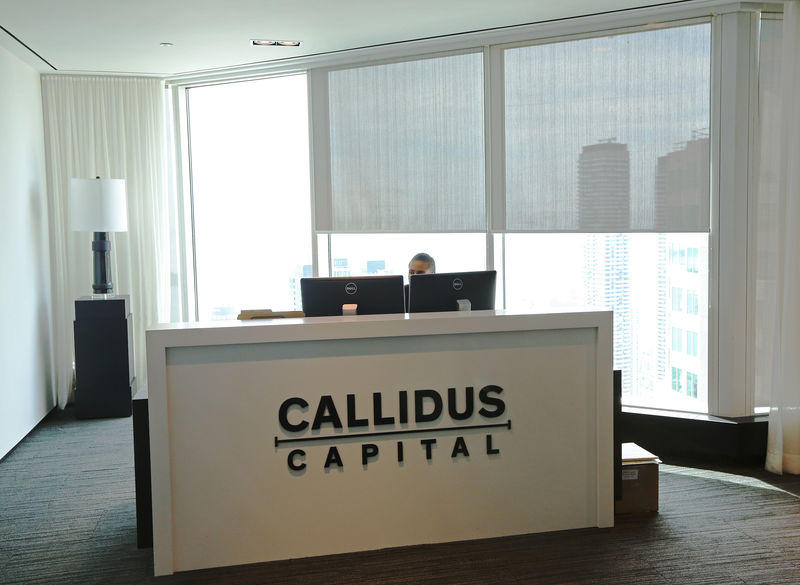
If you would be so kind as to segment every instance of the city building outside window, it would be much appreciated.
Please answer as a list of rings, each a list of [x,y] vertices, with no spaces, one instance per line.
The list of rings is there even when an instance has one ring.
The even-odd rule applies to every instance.
[[[692,398],[696,398],[698,393],[698,377],[697,375],[687,371],[686,376],[687,395]]]
[[[694,308],[707,306],[709,219],[710,23],[499,49],[505,87],[491,89],[501,94],[505,144],[495,145],[506,156],[493,172],[504,174],[504,191],[486,189],[484,55],[481,51],[339,70],[312,70],[308,76],[325,75],[327,132],[314,134],[330,138],[314,144],[314,160],[330,161],[328,178],[315,182],[316,211],[329,209],[330,217],[317,212],[311,225],[307,95],[318,90],[301,75],[188,89],[195,218],[197,298],[200,318],[233,318],[241,308],[299,309],[299,279],[312,273],[338,275],[405,273],[409,257],[422,250],[435,256],[438,271],[496,268],[499,272],[498,307],[524,311],[562,309],[590,305],[614,311],[614,367],[622,369],[625,404],[703,411],[707,408],[707,375],[699,371],[697,401],[676,403],[670,394],[673,340],[666,337],[673,328],[698,331],[698,355],[707,355],[707,314]],[[248,232],[246,247],[271,260],[263,271],[241,259],[242,231]],[[291,148],[265,149],[263,136],[291,135],[304,138]],[[504,216],[489,216],[488,198],[503,198]],[[256,272],[256,278],[235,295],[235,277]],[[693,290],[686,309],[698,322],[684,323],[682,290]],[[238,124],[239,115],[262,126]],[[237,163],[261,170],[243,173]],[[268,112],[279,112],[283,120],[269,119]]]
[[[683,289],[679,287],[672,287],[672,292],[671,296],[672,302],[672,311],[681,311],[682,309]]]
[[[698,315],[699,309],[699,303],[698,296],[697,292],[693,291],[687,291],[686,301],[687,300],[686,306],[686,310],[687,314]]]
[[[698,266],[699,260],[699,252],[698,248],[688,248],[686,252],[687,252],[687,261],[686,263],[688,272],[697,273],[700,271]]]
[[[683,332],[681,328],[672,327],[672,350],[678,352],[682,351],[682,342]]]
[[[693,357],[698,357],[698,333],[693,331],[686,331],[686,354]]]
[[[673,391],[682,392],[682,386],[681,382],[682,372],[681,368],[673,367],[671,369],[672,375],[671,380],[672,378],[672,384],[671,386]]]

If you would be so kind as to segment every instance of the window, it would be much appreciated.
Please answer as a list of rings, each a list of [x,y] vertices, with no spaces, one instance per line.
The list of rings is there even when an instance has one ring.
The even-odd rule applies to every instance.
[[[285,310],[296,309],[296,280],[302,276],[303,266],[311,264],[308,135],[305,75],[192,88],[187,91],[191,125],[189,145],[191,159],[198,319],[235,319],[240,309],[266,308]]]
[[[685,266],[687,262],[687,250],[679,244],[671,243],[669,253],[669,264],[676,265]]]
[[[687,244],[707,253],[710,210],[709,148],[710,54],[710,28],[707,24],[510,48],[503,51],[504,87],[498,98],[503,100],[505,187],[504,215],[493,220],[506,229],[503,248],[506,303],[511,309],[562,307],[583,303],[614,310],[614,368],[623,370],[623,400],[626,404],[704,410],[706,404],[676,405],[669,389],[670,308],[678,311],[682,305],[682,276],[667,267],[680,264],[685,274]],[[549,287],[536,286],[546,278]]]
[[[705,411],[707,404],[678,402],[669,391],[673,326],[684,330],[683,290],[696,294],[687,310],[707,298],[710,209],[709,155],[711,44],[710,22],[690,24],[524,45],[519,43],[383,62],[315,69],[298,76],[190,89],[191,147],[195,211],[197,296],[201,319],[234,315],[241,307],[299,308],[299,278],[313,275],[406,274],[409,257],[422,250],[435,256],[438,271],[498,269],[498,305],[514,310],[568,309],[589,304],[614,310],[614,366],[623,370],[623,398],[626,404]],[[248,250],[281,251],[267,270],[254,270],[250,254],[241,254],[242,228],[233,236],[235,222],[243,224]],[[291,136],[291,148],[270,149],[263,137]],[[306,110],[310,96],[314,157],[308,158]],[[230,285],[239,275],[258,276],[245,290]],[[706,318],[690,327],[704,343]],[[313,160],[314,209],[310,202],[309,160]],[[219,94],[216,104],[204,106],[203,97]],[[485,85],[484,71],[502,83]],[[697,369],[701,386],[708,378]],[[486,137],[486,126],[498,130]]]
[[[698,376],[695,374],[687,371],[686,375],[687,395],[692,398],[697,398],[698,394]]]
[[[398,274],[407,275],[409,261],[414,254],[425,251],[435,259],[437,272],[483,270],[486,266],[486,243],[484,234],[332,234],[330,238],[332,255],[340,262],[345,262],[352,275],[379,274]],[[502,298],[498,304],[502,307]]]
[[[681,350],[684,344],[679,333],[673,341],[671,325],[670,279],[685,277],[685,269],[668,270],[669,240],[678,236],[658,234],[506,234],[494,248],[498,259],[505,258],[504,273],[506,303],[507,309],[520,311],[567,310],[576,306],[594,306],[614,310],[614,367],[623,371],[623,395],[626,403],[666,408],[670,405],[670,351],[675,343]],[[682,410],[703,410],[704,404],[671,404]],[[682,240],[706,241],[708,236],[680,234]],[[704,327],[705,319],[697,324]]]
[[[681,311],[682,307],[683,289],[679,287],[672,287],[672,293],[671,295],[672,303],[671,303],[673,311]]]
[[[686,331],[686,354],[693,357],[698,357],[698,336],[697,332],[691,331]]]
[[[501,256],[505,259],[504,267],[507,309],[523,311],[537,311],[553,309],[568,310],[573,307],[591,306],[614,311],[614,368],[623,371],[623,391],[628,396],[637,390],[633,376],[636,357],[632,341],[638,330],[634,326],[634,309],[632,295],[637,286],[647,286],[640,273],[636,273],[634,267],[639,265],[639,257],[630,258],[633,247],[643,254],[656,253],[658,246],[657,237],[647,234],[506,234]],[[646,331],[657,325],[643,319],[639,331]]]
[[[699,250],[696,248],[688,248],[687,251],[687,272],[695,273],[699,273],[698,261],[699,263]]]
[[[336,277],[349,276],[351,275],[351,272],[348,258],[333,258],[333,267],[332,276]]]
[[[687,300],[686,307],[686,313],[693,315],[698,315],[699,311],[699,304],[697,292],[689,290],[691,291],[687,291],[687,295],[686,300]]]
[[[682,342],[683,332],[681,328],[672,327],[672,342],[671,349],[678,352],[682,351]]]
[[[682,372],[681,368],[673,367],[671,368],[672,376],[671,375],[672,382],[671,388],[675,391],[680,392],[682,391],[682,383],[681,385]]]
[[[679,260],[678,251],[674,245],[675,244],[671,244],[669,248],[669,263],[672,264],[678,264]]]

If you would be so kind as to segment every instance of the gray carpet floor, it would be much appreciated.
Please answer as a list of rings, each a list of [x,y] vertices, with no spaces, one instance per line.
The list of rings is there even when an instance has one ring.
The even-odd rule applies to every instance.
[[[759,468],[694,467],[685,462],[667,461],[660,468],[660,513],[617,517],[614,529],[591,529],[438,545],[419,546],[182,573],[153,578],[152,549],[137,549],[131,419],[76,420],[70,408],[53,412],[0,463],[0,584],[283,584],[382,585],[519,584],[586,585],[800,584],[800,477],[771,475]]]

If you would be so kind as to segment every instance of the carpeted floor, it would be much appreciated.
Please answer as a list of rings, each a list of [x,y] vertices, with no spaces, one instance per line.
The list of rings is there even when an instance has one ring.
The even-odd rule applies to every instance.
[[[614,529],[591,529],[438,545],[421,546],[191,572],[153,578],[152,549],[137,549],[133,472],[132,419],[75,420],[71,410],[53,412],[0,463],[0,584],[203,584],[370,585],[521,584],[586,585],[800,584],[800,477],[771,475],[758,468],[693,468],[682,462],[666,462],[660,469],[660,514],[618,516]]]

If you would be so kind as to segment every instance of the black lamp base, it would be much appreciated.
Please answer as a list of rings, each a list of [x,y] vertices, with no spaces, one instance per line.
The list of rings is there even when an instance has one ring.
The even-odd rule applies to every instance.
[[[113,290],[113,286],[111,281],[109,272],[111,243],[108,237],[108,232],[94,232],[94,238],[92,244],[94,273],[93,294],[111,294]]]

